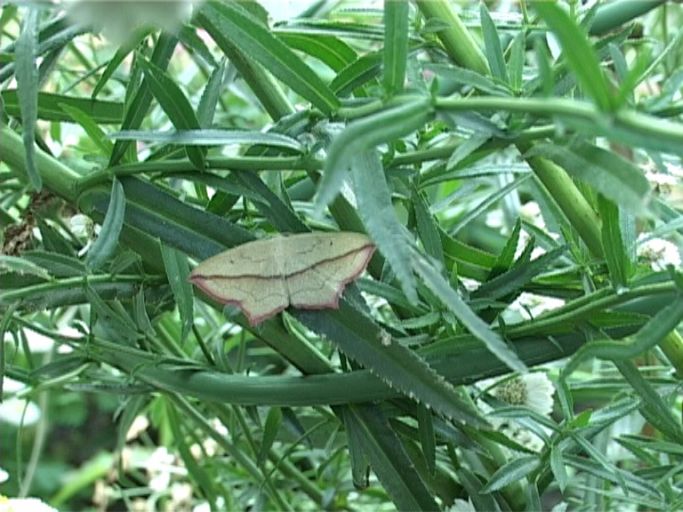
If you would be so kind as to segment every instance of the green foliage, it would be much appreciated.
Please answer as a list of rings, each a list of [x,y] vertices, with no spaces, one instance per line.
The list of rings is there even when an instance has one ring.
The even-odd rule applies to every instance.
[[[146,9],[128,10],[131,38],[118,46],[91,33],[108,18],[80,26],[51,6],[3,6],[0,17],[0,317],[1,467],[11,475],[0,494],[36,496],[60,509],[262,509],[445,510],[469,500],[477,510],[537,510],[565,502],[570,508],[672,510],[683,508],[681,404],[683,289],[679,251],[683,233],[683,157],[681,8],[621,0],[591,7],[535,2],[504,14],[492,3],[465,3],[457,13],[446,0],[387,1],[382,11],[321,2],[275,22],[257,2],[207,0],[173,27],[165,24],[171,8],[143,21]],[[253,327],[237,309],[200,294],[186,279],[195,263],[247,241],[279,234],[336,230],[365,232],[378,248],[364,275],[348,285],[337,309],[288,310]]]

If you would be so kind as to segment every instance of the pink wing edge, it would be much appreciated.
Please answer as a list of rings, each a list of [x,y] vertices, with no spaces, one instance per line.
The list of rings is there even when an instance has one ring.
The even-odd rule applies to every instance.
[[[203,291],[207,295],[221,304],[237,306],[247,318],[251,326],[255,326],[267,319],[283,311],[287,306],[276,308],[261,315],[255,316],[245,309],[241,301],[230,299],[226,299],[215,294],[205,285],[206,277],[201,275],[191,275],[188,280]],[[301,304],[292,307],[299,309],[319,310],[328,309],[338,309],[339,305],[339,299],[347,285],[359,277],[366,268],[376,249],[372,243],[362,247],[357,250],[366,252],[365,259],[349,277],[343,280],[336,292],[333,300],[327,303],[307,304]]]
[[[328,309],[339,309],[339,299],[347,285],[359,277],[367,267],[376,249],[376,247],[372,244],[368,244],[358,249],[358,252],[366,252],[365,259],[349,277],[342,281],[339,287],[336,291],[333,300],[327,303],[307,304],[299,304],[293,307],[297,309],[319,310]]]
[[[241,301],[232,299],[226,299],[215,294],[205,285],[206,276],[200,275],[191,275],[188,280],[203,291],[207,295],[221,304],[237,306],[245,316],[252,327],[275,315],[284,310],[287,306],[276,308],[267,312],[262,315],[252,315],[243,305]]]

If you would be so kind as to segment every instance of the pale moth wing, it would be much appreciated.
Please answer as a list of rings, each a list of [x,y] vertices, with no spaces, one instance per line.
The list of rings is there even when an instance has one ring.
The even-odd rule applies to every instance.
[[[191,273],[189,280],[218,302],[238,306],[248,319],[251,325],[255,325],[283,310],[290,305],[304,309],[337,308],[339,299],[346,285],[355,279],[365,270],[375,250],[373,243],[365,234],[346,232],[330,233],[309,233],[275,237],[246,243],[216,255],[200,263]]]

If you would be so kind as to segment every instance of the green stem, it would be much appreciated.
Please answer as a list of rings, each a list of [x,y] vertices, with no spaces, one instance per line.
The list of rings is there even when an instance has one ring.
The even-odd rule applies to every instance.
[[[433,19],[448,26],[437,32],[437,36],[452,59],[456,64],[473,70],[484,75],[489,75],[489,69],[484,54],[467,28],[451,7],[447,0],[416,0],[416,5],[428,22]]]
[[[659,344],[660,348],[676,370],[676,373],[679,379],[683,379],[683,337],[675,330],[669,333]]]
[[[36,166],[40,173],[44,184],[48,189],[70,202],[74,202],[77,196],[76,184],[81,176],[74,171],[40,149],[36,146],[35,153]],[[14,172],[20,175],[23,182],[28,180],[25,150],[21,137],[5,125],[0,125],[0,159]]]
[[[616,0],[600,6],[591,25],[590,30],[590,35],[601,35],[622,25],[656,8],[665,3],[665,0]]]
[[[599,257],[604,255],[602,243],[599,217],[576,186],[571,177],[560,167],[551,161],[541,157],[527,157],[527,162],[561,209],[593,255]],[[532,145],[524,142],[517,142],[517,147],[522,154],[528,152]]]

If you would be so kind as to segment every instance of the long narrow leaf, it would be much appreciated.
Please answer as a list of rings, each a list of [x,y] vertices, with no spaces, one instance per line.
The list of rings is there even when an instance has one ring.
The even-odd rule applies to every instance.
[[[89,269],[96,270],[111,257],[116,249],[120,232],[123,225],[126,203],[123,187],[118,180],[114,180],[112,184],[111,194],[109,200],[109,205],[98,237],[95,241],[90,249],[86,258],[86,265]]]
[[[164,111],[178,130],[199,130],[201,127],[190,102],[180,88],[164,71],[140,56],[139,62],[149,83],[152,92]],[[190,146],[186,146],[187,156],[198,169],[205,169],[205,149]]]
[[[232,43],[244,53],[259,62],[276,77],[326,114],[335,111],[339,105],[339,100],[317,75],[285,44],[270,32],[266,26],[236,3],[221,3],[212,1],[207,3],[201,11],[202,22],[209,33],[221,32],[222,36],[228,37]]]
[[[503,340],[482,320],[477,316],[432,264],[422,257],[412,257],[413,267],[416,273],[421,276],[425,283],[442,302],[471,333],[483,342],[491,353],[515,371],[525,371],[525,365]]]
[[[332,201],[341,188],[354,156],[385,142],[407,135],[424,125],[432,115],[431,98],[421,97],[409,101],[397,107],[385,110],[354,122],[347,126],[345,130],[335,138],[330,147],[325,164],[324,173],[319,186],[315,202],[315,208],[318,215]]]
[[[354,157],[351,165],[355,192],[359,207],[358,212],[368,232],[380,251],[394,271],[408,300],[413,304],[417,303],[416,283],[411,266],[412,243],[409,232],[399,221],[391,200],[391,193],[388,187],[378,152],[374,149],[359,154]]]
[[[393,0],[384,2],[384,13],[385,35],[383,83],[387,94],[392,95],[402,90],[404,85],[408,47],[408,23],[409,5],[407,0]]]
[[[35,130],[37,118],[37,104],[39,80],[37,67],[35,62],[36,56],[38,20],[39,9],[35,6],[29,6],[21,28],[21,32],[16,44],[15,56],[16,60],[16,78],[23,130],[23,139],[26,156],[26,171],[32,188],[38,191],[42,189],[42,179],[35,163]]]
[[[611,111],[613,104],[613,97],[610,92],[608,83],[598,60],[597,54],[587,37],[570,16],[554,3],[550,2],[535,2],[533,6],[560,41],[564,55],[585,92],[591,96],[599,108],[604,111]]]

